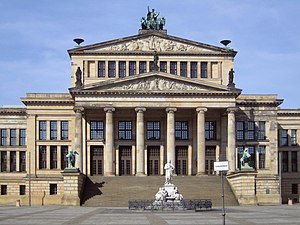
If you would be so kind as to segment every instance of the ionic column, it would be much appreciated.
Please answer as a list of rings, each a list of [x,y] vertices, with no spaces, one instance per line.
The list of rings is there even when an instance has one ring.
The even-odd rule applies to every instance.
[[[77,168],[82,172],[83,167],[82,160],[83,156],[82,147],[82,113],[83,109],[75,109],[75,131],[74,150],[78,152],[79,155],[76,157],[75,166]]]
[[[107,176],[113,176],[113,159],[114,141],[113,122],[113,113],[115,110],[115,108],[104,108],[104,110],[106,113],[106,124],[105,141],[104,160],[104,175]]]
[[[166,109],[167,113],[167,162],[171,161],[173,165],[174,164],[175,166],[175,112],[178,110],[175,108],[168,108]]]
[[[208,110],[205,108],[198,108],[196,109],[197,113],[197,174],[198,176],[201,175],[205,174],[205,112]]]
[[[144,140],[144,112],[147,110],[144,108],[136,108],[135,110],[137,113],[136,132],[136,172],[136,176],[141,176],[145,175],[145,172],[144,167],[145,169],[144,162],[144,149],[145,145]]]
[[[227,155],[227,159],[229,162],[229,173],[231,173],[235,172],[236,166],[236,153],[235,155],[236,148],[235,129],[235,108],[229,108],[227,109],[228,115],[228,138]]]

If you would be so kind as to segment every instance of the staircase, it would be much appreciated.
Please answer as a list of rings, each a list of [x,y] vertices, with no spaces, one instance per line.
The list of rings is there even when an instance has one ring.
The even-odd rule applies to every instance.
[[[128,200],[132,199],[149,200],[154,199],[154,196],[160,187],[162,187],[164,183],[164,177],[160,176],[149,176],[145,177],[125,176],[107,177],[99,176],[91,176],[86,178],[86,183],[82,198],[82,202],[83,206],[96,207],[128,207]],[[177,186],[180,193],[183,194],[184,199],[212,199],[213,207],[222,205],[221,192],[221,178],[218,176],[202,176],[198,177],[194,176],[177,176],[173,178],[173,184]],[[236,206],[238,203],[226,179],[224,179],[225,199],[225,206]]]

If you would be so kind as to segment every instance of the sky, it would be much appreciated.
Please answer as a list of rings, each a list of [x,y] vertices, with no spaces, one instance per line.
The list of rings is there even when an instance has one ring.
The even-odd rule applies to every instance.
[[[242,94],[277,94],[278,99],[285,99],[280,108],[300,108],[300,42],[300,1],[296,0],[155,0],[0,0],[0,106],[22,105],[20,98],[25,97],[27,93],[67,93],[70,86],[71,70],[70,60],[67,51],[76,45],[72,40],[79,37],[85,40],[82,46],[120,38],[137,34],[140,27],[140,19],[146,15],[148,6],[154,9],[167,19],[165,27],[170,35],[221,47],[220,40],[229,39],[233,42],[228,46],[238,52],[235,58],[235,79],[236,87],[243,89]]]

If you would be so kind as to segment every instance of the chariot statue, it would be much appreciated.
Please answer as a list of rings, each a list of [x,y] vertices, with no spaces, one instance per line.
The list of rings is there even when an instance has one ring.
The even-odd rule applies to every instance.
[[[159,13],[155,12],[155,11],[153,8],[151,12],[148,5],[148,12],[146,17],[142,17],[141,22],[141,26],[143,30],[163,30],[163,28],[165,24],[166,21],[164,17],[159,17]]]

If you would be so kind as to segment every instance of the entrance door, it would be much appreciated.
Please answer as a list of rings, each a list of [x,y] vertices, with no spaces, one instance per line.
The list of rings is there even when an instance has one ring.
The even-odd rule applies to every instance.
[[[103,146],[91,146],[91,175],[103,175]]]
[[[188,155],[188,147],[186,146],[176,146],[175,152],[176,154],[176,163],[175,168],[177,176],[178,175],[187,175],[187,171]]]
[[[214,163],[216,160],[216,150],[215,146],[208,146],[206,147],[205,156],[205,168],[206,174],[210,175],[215,174],[214,171]]]
[[[131,166],[132,154],[132,147],[130,146],[120,146],[119,150],[120,160],[119,166],[120,164],[119,171],[120,176],[122,176],[131,175],[131,171],[132,165]]]
[[[147,152],[148,156],[147,155],[148,163],[147,167],[148,169],[147,174],[150,175],[159,175],[160,156],[160,147],[158,146],[150,146],[147,148]]]

